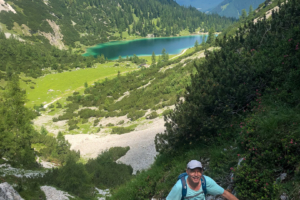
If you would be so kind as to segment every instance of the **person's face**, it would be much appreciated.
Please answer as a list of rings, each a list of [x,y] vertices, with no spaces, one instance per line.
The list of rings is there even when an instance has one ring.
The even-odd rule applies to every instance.
[[[197,168],[193,169],[187,169],[186,171],[188,175],[188,177],[190,180],[191,181],[195,184],[197,184],[201,181],[200,180],[202,174],[202,170],[200,168]]]

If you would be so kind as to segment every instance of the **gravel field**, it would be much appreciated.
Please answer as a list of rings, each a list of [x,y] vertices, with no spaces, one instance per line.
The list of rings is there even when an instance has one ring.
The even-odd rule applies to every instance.
[[[120,158],[117,162],[121,162],[133,166],[133,175],[139,170],[147,169],[154,161],[155,157],[157,154],[154,143],[155,135],[164,131],[165,130],[164,123],[164,119],[161,117],[153,120],[152,119],[153,123],[140,125],[132,132],[120,135],[115,135],[117,134],[103,136],[94,134],[89,134],[65,135],[65,138],[69,141],[71,145],[71,149],[80,150],[81,156],[88,158],[94,158],[103,151],[108,149],[112,147],[124,147],[129,146],[130,148],[126,155]]]

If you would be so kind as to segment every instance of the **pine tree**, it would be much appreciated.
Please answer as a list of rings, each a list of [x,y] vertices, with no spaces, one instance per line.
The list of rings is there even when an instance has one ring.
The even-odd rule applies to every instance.
[[[209,31],[209,33],[207,41],[208,44],[213,44],[215,39],[215,32],[214,28],[211,28]]]
[[[131,35],[131,31],[129,25],[128,28],[128,35]]]
[[[196,40],[194,46],[196,49],[195,49],[196,51],[199,45],[198,40]]]
[[[41,129],[40,133],[43,135],[47,135],[48,133],[48,132],[44,126],[42,126]]]
[[[202,35],[202,43],[200,44],[204,45],[206,41],[206,35]]]
[[[242,20],[247,18],[247,13],[245,9],[244,10],[243,8],[242,13],[240,17],[241,20],[242,18]]]
[[[252,17],[253,15],[253,8],[251,4],[249,8],[249,14],[248,12],[249,17]]]
[[[10,63],[7,63],[6,66],[6,77],[8,80],[12,80],[11,79],[13,75],[13,71],[12,67]]]
[[[156,57],[154,52],[153,50],[152,57],[152,65],[155,65],[156,63]]]
[[[166,49],[164,47],[161,54],[162,54],[161,58],[162,56],[162,61],[166,61]]]
[[[19,83],[19,79],[17,75],[12,75],[11,80],[7,84],[6,89],[4,93],[2,101],[0,101],[0,157],[4,157],[10,161],[25,166],[30,166],[35,164],[35,157],[33,149],[31,149],[31,143],[30,141],[34,134],[38,134],[34,130],[31,124],[32,115],[30,111],[24,106],[26,100],[26,96],[24,91],[20,88]]]

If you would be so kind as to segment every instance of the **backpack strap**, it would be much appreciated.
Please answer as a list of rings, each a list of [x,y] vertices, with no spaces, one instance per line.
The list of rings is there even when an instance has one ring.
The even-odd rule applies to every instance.
[[[204,176],[201,176],[200,181],[201,179],[202,189],[203,190],[205,197],[207,193],[206,184],[206,180]]]
[[[187,173],[183,173],[179,175],[178,179],[180,179],[182,184],[182,196],[181,200],[184,200],[184,197],[186,197],[187,191],[187,186],[185,178],[188,174]]]
[[[185,199],[183,198],[186,197],[187,191],[187,187],[186,183],[185,176],[183,176],[181,177],[182,187],[182,196],[181,200]]]

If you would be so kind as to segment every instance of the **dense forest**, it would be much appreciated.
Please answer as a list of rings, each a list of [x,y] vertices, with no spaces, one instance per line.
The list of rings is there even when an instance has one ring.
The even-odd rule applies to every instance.
[[[89,46],[109,41],[110,40],[122,39],[122,32],[126,32],[130,35],[138,35],[144,37],[148,34],[153,34],[156,36],[165,36],[178,35],[181,30],[188,29],[191,34],[199,27],[204,32],[208,32],[209,29],[213,28],[217,31],[221,31],[236,20],[228,18],[222,17],[216,14],[207,15],[192,7],[187,8],[179,5],[174,1],[166,0],[154,0],[150,1],[144,0],[100,0],[60,0],[40,1],[23,1],[13,0],[9,2],[18,13],[8,12],[0,12],[0,22],[6,25],[7,30],[15,30],[22,25],[21,32],[16,32],[24,39],[45,42],[45,38],[40,37],[40,32],[50,33],[55,34],[47,20],[51,20],[60,26],[61,32],[63,36],[63,44],[74,47],[76,42]],[[121,38],[115,36],[114,33],[120,33]],[[25,29],[29,32],[24,34]]]
[[[68,51],[58,49],[46,43],[42,44],[38,43],[30,44],[32,43],[24,43],[19,41],[13,36],[6,40],[4,33],[0,31],[0,60],[1,58],[0,69],[1,71],[10,74],[14,72],[18,74],[23,73],[27,76],[31,77],[36,78],[40,76],[54,72],[60,72],[74,68],[81,68],[92,67],[93,63],[97,61],[99,62],[100,56],[98,60],[92,57],[85,57],[71,53],[71,49]],[[0,77],[5,79],[5,76]],[[39,37],[43,39],[40,35]]]

